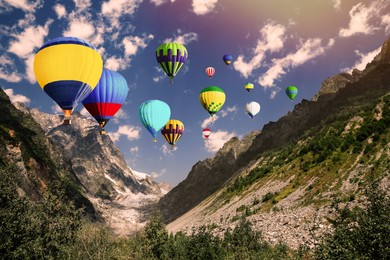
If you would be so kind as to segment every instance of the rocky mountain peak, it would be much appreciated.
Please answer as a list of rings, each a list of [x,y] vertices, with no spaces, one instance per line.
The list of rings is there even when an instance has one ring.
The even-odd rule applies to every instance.
[[[324,80],[321,86],[319,91],[312,99],[312,101],[317,101],[319,97],[325,94],[335,93],[341,89],[342,89],[348,84],[354,82],[358,80],[364,75],[371,71],[377,64],[390,64],[390,37],[384,43],[379,54],[374,58],[372,62],[368,63],[364,71],[361,71],[357,69],[353,69],[352,74],[345,72],[330,77]]]

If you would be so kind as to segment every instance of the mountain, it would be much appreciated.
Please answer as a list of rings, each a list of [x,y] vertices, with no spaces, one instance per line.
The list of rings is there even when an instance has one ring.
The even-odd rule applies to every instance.
[[[34,201],[39,201],[51,188],[61,189],[65,194],[65,200],[74,202],[78,208],[84,208],[89,217],[96,220],[99,216],[92,204],[86,197],[86,193],[82,188],[78,179],[67,163],[61,152],[46,136],[40,125],[36,123],[32,117],[15,108],[11,103],[7,95],[0,88],[0,110],[3,114],[0,118],[0,167],[18,180],[18,191],[20,195],[25,196]]]
[[[57,172],[67,172],[73,179],[72,187],[80,191],[80,195],[88,205],[94,216],[106,222],[119,234],[129,234],[141,228],[145,223],[146,219],[145,214],[150,210],[148,205],[153,204],[169,189],[165,185],[163,190],[148,174],[134,173],[125,161],[124,157],[108,135],[100,135],[98,125],[93,119],[85,117],[76,112],[72,115],[72,125],[62,125],[63,116],[44,113],[36,109],[30,109],[19,103],[11,105],[5,93],[1,90],[2,98],[7,101],[2,103],[4,111],[11,111],[10,115],[16,114],[11,118],[1,118],[7,122],[0,122],[3,131],[7,132],[7,136],[18,136],[27,144],[14,146],[7,145],[2,149],[6,150],[4,161],[12,156],[12,160],[8,164],[20,164],[18,157],[26,157],[22,153],[42,153],[34,160],[49,160],[53,168],[61,167]],[[27,185],[24,191],[30,196],[35,197],[39,187]],[[23,168],[30,169],[31,159],[23,164]],[[30,176],[29,169],[25,174],[20,165],[19,170],[22,175]],[[28,126],[24,129],[19,130],[17,123]],[[32,137],[31,131],[38,133],[39,138]],[[47,170],[47,165],[39,165],[39,169]],[[47,173],[43,176],[48,178],[56,175]],[[44,185],[51,185],[46,181]],[[21,152],[18,147],[22,147]],[[29,183],[27,178],[25,183]]]
[[[101,214],[106,222],[119,234],[127,235],[142,228],[146,220],[145,214],[150,210],[148,205],[155,204],[160,197],[166,193],[149,175],[137,173],[136,175],[127,164],[122,154],[112,141],[109,135],[101,135],[99,131],[99,127],[94,119],[85,117],[76,112],[72,115],[72,125],[62,125],[63,115],[54,115],[40,112],[36,109],[24,109],[25,113],[30,114],[43,128],[47,136],[61,152],[87,193],[87,197]]]
[[[383,185],[388,186],[390,145],[389,140],[390,74],[390,39],[385,42],[379,55],[362,71],[355,70],[351,75],[343,73],[325,80],[318,94],[312,101],[304,100],[295,106],[293,111],[282,117],[276,122],[270,122],[263,127],[262,131],[242,140],[232,139],[211,159],[207,159],[194,165],[187,178],[162,198],[158,206],[167,222],[169,231],[183,230],[190,232],[195,225],[219,226],[213,231],[222,235],[224,230],[233,227],[241,215],[250,219],[256,228],[262,229],[265,237],[274,242],[281,240],[296,248],[299,243],[315,243],[309,235],[317,232],[323,232],[329,228],[326,217],[333,212],[328,206],[334,199],[353,203],[359,201],[363,189],[371,178],[383,178]],[[246,147],[238,153],[234,153],[235,147]]]

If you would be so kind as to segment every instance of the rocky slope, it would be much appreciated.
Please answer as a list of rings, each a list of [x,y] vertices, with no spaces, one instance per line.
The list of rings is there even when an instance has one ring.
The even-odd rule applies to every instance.
[[[333,198],[352,193],[363,186],[370,172],[386,181],[389,171],[389,143],[388,132],[375,137],[381,141],[373,144],[371,139],[363,133],[358,131],[347,138],[342,133],[358,117],[363,117],[364,132],[375,122],[387,125],[387,121],[376,120],[383,107],[389,106],[390,78],[390,45],[388,40],[383,46],[381,53],[361,72],[355,71],[355,75],[342,74],[326,81],[314,101],[304,100],[285,116],[264,126],[261,133],[255,135],[248,148],[238,154],[235,158],[223,148],[213,159],[207,159],[195,165],[186,179],[160,200],[159,206],[167,222],[171,222],[168,226],[170,231],[184,230],[190,231],[192,227],[207,224],[217,225],[216,233],[223,233],[223,230],[232,226],[241,214],[252,220],[256,227],[263,230],[265,237],[272,241],[282,240],[295,247],[300,243],[314,243],[309,239],[312,228],[317,226],[322,232],[329,227],[325,217],[331,213],[328,206]],[[344,150],[350,139],[357,141],[354,146]],[[343,176],[342,182],[337,176]],[[319,144],[314,140],[322,140]],[[183,202],[182,197],[188,198]]]
[[[91,209],[119,234],[129,234],[141,228],[145,223],[145,215],[148,211],[148,204],[154,204],[167,191],[159,187],[147,174],[135,175],[125,161],[123,156],[108,135],[100,135],[97,123],[93,120],[82,116],[77,112],[72,115],[72,125],[62,125],[63,116],[43,113],[36,109],[30,109],[19,103],[15,105],[18,109],[9,104],[6,108],[14,110],[20,115],[22,122],[31,122],[36,130],[40,132],[40,142],[47,143],[52,149],[45,147],[41,148],[48,154],[44,156],[52,160],[55,168],[58,164],[63,165],[65,171],[71,172],[75,181],[74,186],[83,191],[85,201],[89,203]],[[34,152],[40,144],[25,148],[29,152]],[[31,194],[35,192],[35,187],[31,187],[27,193]],[[10,124],[15,123],[10,119]],[[16,148],[6,148],[11,150]]]
[[[28,197],[32,200],[39,200],[52,188],[61,189],[65,194],[65,199],[73,202],[80,208],[85,208],[87,214],[93,219],[99,218],[99,216],[90,202],[86,197],[85,191],[81,186],[79,181],[61,153],[51,141],[47,139],[43,130],[34,120],[31,116],[23,113],[12,105],[7,95],[0,88],[0,110],[2,114],[0,118],[0,167],[20,179],[19,192],[22,196]]]

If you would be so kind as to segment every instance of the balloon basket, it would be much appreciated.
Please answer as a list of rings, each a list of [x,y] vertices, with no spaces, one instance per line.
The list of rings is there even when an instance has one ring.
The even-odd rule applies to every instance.
[[[155,139],[153,139],[153,142],[156,143],[158,141]]]
[[[100,134],[102,135],[106,135],[106,133],[105,129],[101,129],[103,130],[100,130]]]
[[[63,122],[63,125],[71,125],[71,119],[69,118],[65,118]]]

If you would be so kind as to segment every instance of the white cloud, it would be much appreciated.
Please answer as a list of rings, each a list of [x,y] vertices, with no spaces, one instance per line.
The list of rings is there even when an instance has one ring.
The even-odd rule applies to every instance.
[[[173,3],[177,0],[151,0],[149,1],[157,6],[159,6],[168,2]]]
[[[149,175],[154,179],[155,179],[164,175],[167,173],[167,169],[161,169],[160,172],[153,172]]]
[[[22,80],[22,75],[21,75],[16,71],[16,67],[13,63],[13,62],[8,56],[4,55],[2,56],[0,56],[0,79],[3,79],[9,82],[14,82],[12,83],[19,82]]]
[[[110,22],[110,25],[115,28],[120,28],[119,18],[124,14],[128,15],[133,15],[136,9],[142,1],[143,0],[110,0],[108,1],[103,3],[101,9],[103,15],[109,18]]]
[[[244,55],[239,55],[236,61],[233,62],[234,69],[241,73],[242,76],[246,78],[251,75],[252,71],[260,67],[265,57],[266,52],[274,52],[278,51],[282,49],[284,45],[283,41],[284,41],[286,29],[283,25],[278,24],[271,22],[266,25],[260,30],[261,38],[257,42],[257,46],[253,50],[253,56],[248,62],[244,61],[245,57]]]
[[[119,124],[121,119],[123,120],[124,119],[128,119],[129,117],[127,113],[121,108],[122,109],[119,109],[112,119],[112,120],[115,124]]]
[[[8,8],[11,7],[21,9],[26,12],[34,12],[39,8],[42,6],[43,2],[42,0],[31,1],[23,0],[6,0],[2,3],[0,3],[0,7]]]
[[[377,18],[382,10],[384,10],[387,5],[383,0],[377,1],[372,1],[369,6],[364,5],[363,3],[359,3],[353,6],[349,13],[350,19],[349,23],[348,28],[344,28],[340,29],[339,34],[340,37],[349,37],[358,34],[371,34],[379,28],[375,27],[371,21],[373,18]]]
[[[377,48],[377,49],[367,53],[363,53],[358,50],[355,50],[356,55],[360,57],[359,58],[353,66],[349,68],[345,68],[341,70],[343,71],[346,71],[350,73],[354,70],[352,69],[364,70],[367,64],[373,60],[376,55],[380,53],[381,49],[381,47]]]
[[[148,42],[154,38],[155,37],[151,34],[142,37],[135,36],[131,36],[125,37],[122,41],[125,50],[124,53],[127,56],[131,56],[135,55],[138,51],[139,48],[145,49],[143,48],[147,47]]]
[[[390,34],[390,16],[389,14],[385,14],[387,15],[382,16],[381,21],[381,25],[384,25],[385,27],[385,32],[386,34]]]
[[[25,75],[27,80],[32,84],[34,84],[36,81],[35,74],[33,68],[33,64],[35,56],[35,54],[31,54],[23,61],[25,61],[26,75]]]
[[[212,132],[208,139],[205,139],[204,143],[205,145],[205,149],[209,152],[213,153],[218,151],[225,143],[235,136],[236,136],[236,133],[234,132],[231,133],[226,131],[215,131],[217,132]]]
[[[63,114],[63,110],[57,105],[59,104],[54,103],[51,108],[51,110],[52,110],[54,114]]]
[[[135,36],[130,36],[123,38],[122,43],[122,44],[124,48],[124,53],[123,58],[121,57],[113,56],[106,59],[105,60],[105,68],[116,71],[121,70],[123,70],[131,66],[131,57],[137,54],[140,48],[144,49],[145,47],[146,49],[148,42],[154,38],[154,36],[150,34],[148,35],[144,35],[143,37]]]
[[[48,35],[49,29],[49,25],[54,21],[51,19],[49,19],[44,26],[30,26],[24,29],[24,31],[20,33],[10,35],[15,39],[10,42],[8,52],[14,53],[16,55],[21,58],[26,59],[33,53],[34,49],[42,46],[44,42],[44,37]]]
[[[121,125],[117,131],[108,135],[110,135],[113,142],[118,142],[121,136],[126,136],[129,141],[130,139],[130,141],[139,139],[140,137],[141,128],[136,126],[128,125]]]
[[[331,0],[331,2],[333,6],[336,10],[340,10],[341,8],[341,0]]]
[[[160,151],[161,150],[165,156],[172,156],[174,151],[175,151],[179,148],[176,146],[175,146],[172,148],[166,144],[165,144],[161,147]]]
[[[64,5],[58,4],[57,4],[53,6],[53,8],[57,15],[57,18],[60,19],[66,16],[67,14],[67,12]]]
[[[275,87],[275,89],[271,91],[270,98],[270,99],[274,99],[279,92],[280,92],[281,88],[277,87]]]
[[[127,65],[127,64],[126,60],[120,57],[113,56],[105,59],[105,63],[104,67],[107,69],[115,71],[122,70],[126,69]]]
[[[192,3],[193,12],[198,15],[204,15],[212,11],[215,7],[218,1],[219,0],[193,0]]]
[[[128,150],[133,154],[138,154],[139,152],[139,147],[137,146],[133,146],[135,147],[132,147]]]
[[[91,1],[89,0],[73,0],[75,4],[76,8],[76,10],[81,11],[83,11],[87,9],[91,6]]]
[[[232,113],[236,113],[238,109],[236,105],[232,106],[234,107],[228,107],[225,109],[220,111],[221,115],[221,117],[225,117],[229,114]]]
[[[205,119],[201,124],[201,128],[205,128],[209,126],[210,125],[214,124],[220,117],[222,118],[227,116],[227,115],[231,113],[235,114],[236,113],[238,109],[236,105],[232,107],[227,107],[226,109],[222,110],[219,111],[218,114],[214,114],[214,116],[212,117],[210,116]]]
[[[87,18],[81,16],[76,18],[73,14],[71,16],[67,30],[63,32],[63,36],[67,36],[76,37],[86,40],[90,42],[95,34],[95,28],[93,24],[87,20]]]
[[[178,29],[177,34],[172,38],[168,38],[163,41],[164,42],[176,42],[183,45],[186,45],[193,41],[197,41],[198,40],[198,36],[196,33],[192,32],[187,33],[183,33],[182,30]]]
[[[334,45],[334,39],[330,39],[326,46],[321,46],[321,39],[317,38],[309,39],[304,42],[295,53],[291,53],[284,57],[279,59],[273,59],[273,63],[271,67],[259,78],[258,82],[261,86],[265,88],[270,87],[274,87],[274,82],[282,76],[287,73],[290,68],[293,68],[303,64],[308,61],[316,57],[325,53],[325,51]]]
[[[31,101],[29,98],[23,95],[19,94],[14,94],[14,93],[13,89],[4,89],[4,91],[8,96],[12,104],[13,103],[20,102],[26,104],[24,105],[28,105]]]

